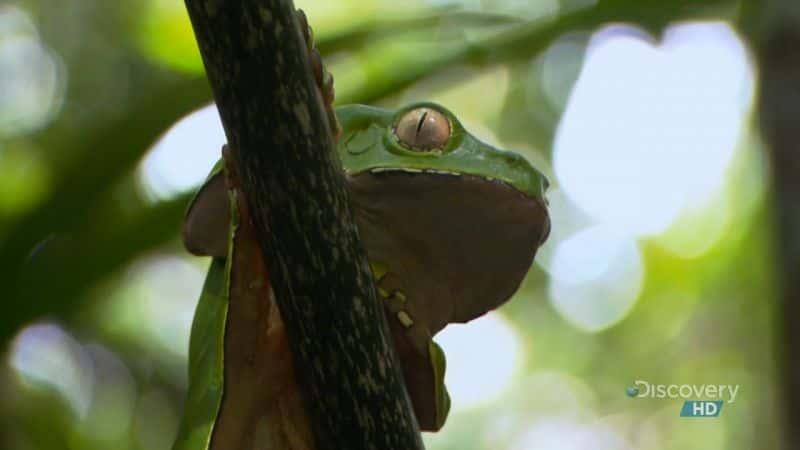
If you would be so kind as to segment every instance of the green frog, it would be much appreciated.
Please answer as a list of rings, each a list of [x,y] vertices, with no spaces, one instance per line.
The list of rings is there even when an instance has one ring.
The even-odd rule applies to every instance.
[[[432,337],[448,324],[468,322],[500,306],[517,290],[539,247],[548,237],[550,225],[545,194],[549,181],[521,155],[482,142],[466,130],[453,113],[436,103],[415,103],[394,111],[361,105],[341,106],[334,111],[342,130],[337,147],[358,229],[373,269],[380,298],[386,312],[402,366],[404,378],[421,429],[438,430],[444,424],[451,401],[444,384],[445,356]],[[204,295],[227,295],[224,272],[231,267],[222,263],[228,256],[232,240],[232,217],[229,196],[221,163],[217,165],[189,207],[183,227],[183,242],[192,253],[214,257],[206,289],[218,290]],[[216,363],[221,378],[221,363]]]

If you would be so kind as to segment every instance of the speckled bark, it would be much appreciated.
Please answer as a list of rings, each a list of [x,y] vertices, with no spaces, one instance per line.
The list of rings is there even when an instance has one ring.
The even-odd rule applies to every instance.
[[[785,434],[784,448],[800,448],[800,323],[800,216],[800,4],[795,0],[773,0],[761,4],[764,14],[755,35],[759,36],[758,54],[760,74],[760,89],[759,110],[762,133],[770,148],[770,155],[773,175],[777,232],[777,251],[781,296],[780,315],[783,382],[780,398],[785,407]]]
[[[318,449],[420,449],[422,445],[394,353],[390,346],[385,320],[376,300],[371,274],[353,220],[337,156],[290,1],[266,0],[185,0],[229,141],[239,167],[243,184],[293,354],[295,366]]]

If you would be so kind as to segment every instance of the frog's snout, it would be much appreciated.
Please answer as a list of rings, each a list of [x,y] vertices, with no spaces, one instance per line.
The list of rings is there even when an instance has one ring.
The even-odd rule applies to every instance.
[[[542,174],[540,183],[541,189],[541,199],[540,206],[543,210],[544,214],[544,223],[543,223],[541,236],[538,245],[541,246],[545,243],[549,236],[551,229],[551,222],[548,209],[549,203],[548,199],[546,195],[547,191],[550,186],[549,180]]]
[[[541,198],[543,199],[544,205],[545,207],[549,206],[549,202],[546,195],[547,191],[550,186],[550,183],[548,179],[543,175],[541,177]]]
[[[517,181],[510,183],[528,195],[537,199],[542,205],[546,209],[548,202],[545,194],[551,184],[545,175],[531,164],[527,159],[520,154],[508,151],[504,155],[504,171],[511,175],[509,177]]]

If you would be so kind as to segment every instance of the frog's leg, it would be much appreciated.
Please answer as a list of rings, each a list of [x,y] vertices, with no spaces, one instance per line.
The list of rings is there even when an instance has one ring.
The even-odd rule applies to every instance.
[[[376,281],[378,293],[384,304],[393,319],[399,321],[402,326],[410,332],[417,332],[414,334],[420,334],[417,339],[420,344],[417,346],[421,353],[425,353],[426,347],[424,344],[430,337],[429,333],[424,333],[425,329],[424,324],[415,327],[415,321],[409,308],[410,306],[406,295],[401,288],[399,282],[393,274],[387,272],[387,268],[381,263],[377,263],[371,262],[371,264]]]
[[[444,352],[433,340],[422,317],[417,317],[412,307],[413,299],[409,299],[399,287],[396,278],[381,264],[372,263],[379,295],[387,314],[395,345],[400,358],[406,387],[413,404],[414,410],[421,429],[428,431],[437,431],[443,426],[450,408],[450,398],[444,383],[444,377],[446,364]]]

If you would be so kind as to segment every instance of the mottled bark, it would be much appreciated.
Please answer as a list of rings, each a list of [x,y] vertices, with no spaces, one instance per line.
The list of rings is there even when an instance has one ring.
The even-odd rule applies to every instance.
[[[753,35],[758,36],[757,50],[761,81],[759,107],[760,121],[763,137],[769,146],[773,178],[774,206],[777,229],[777,262],[780,293],[781,299],[779,313],[781,360],[783,380],[780,396],[784,406],[786,438],[784,448],[800,448],[800,4],[795,0],[775,0],[763,3],[764,9]]]
[[[287,334],[295,368],[318,449],[422,449],[421,440],[402,381],[394,350],[390,346],[386,322],[375,296],[371,273],[355,228],[334,143],[290,1],[270,0],[185,0],[230,145],[241,174],[241,181]]]

